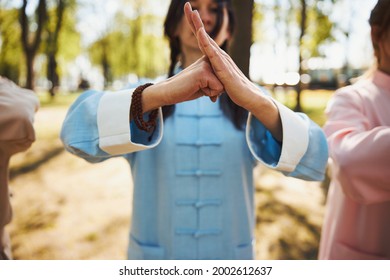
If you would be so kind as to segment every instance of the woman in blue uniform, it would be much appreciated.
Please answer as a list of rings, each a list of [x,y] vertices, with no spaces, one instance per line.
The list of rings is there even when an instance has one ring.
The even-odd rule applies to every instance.
[[[253,169],[256,163],[260,162],[287,175],[308,180],[322,180],[328,156],[326,141],[321,129],[304,114],[295,113],[276,101],[242,75],[230,58],[219,47],[226,48],[233,31],[234,21],[230,0],[191,0],[192,7],[200,13],[192,13],[190,4],[185,5],[188,22],[184,14],[185,0],[172,0],[165,23],[165,32],[170,42],[171,54],[170,78],[154,85],[149,84],[116,92],[89,91],[81,95],[70,108],[62,128],[61,137],[67,150],[91,162],[99,162],[115,156],[123,156],[130,164],[134,182],[134,197],[128,253],[129,259],[254,259],[254,227],[255,223]]]

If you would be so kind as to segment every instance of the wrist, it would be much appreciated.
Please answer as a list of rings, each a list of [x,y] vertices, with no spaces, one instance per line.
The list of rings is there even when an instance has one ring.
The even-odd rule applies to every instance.
[[[251,98],[252,102],[250,104],[246,109],[262,123],[271,133],[275,139],[281,142],[283,138],[282,125],[278,107],[274,102],[271,97],[268,96],[261,92],[251,92],[254,94]]]
[[[143,113],[145,113],[153,110],[166,105],[169,105],[165,99],[166,95],[164,90],[164,86],[162,81],[161,83],[155,84],[146,88],[143,92],[142,95],[142,101]]]
[[[135,123],[138,128],[147,132],[154,132],[157,122],[158,112],[158,108],[151,110],[149,114],[148,121],[144,120],[144,113],[148,111],[148,108],[144,110],[143,105],[143,94],[145,90],[149,87],[154,85],[152,83],[148,83],[139,86],[134,90],[131,101],[130,113],[130,117]]]
[[[254,114],[259,111],[261,111],[269,105],[268,102],[267,97],[257,88],[247,87],[246,89],[246,93],[245,104],[239,105],[242,107],[253,114]]]
[[[261,118],[278,115],[278,109],[277,107],[270,97],[267,96],[262,93],[254,93],[253,94],[250,99],[252,101],[247,104],[247,110],[257,117],[260,116]]]

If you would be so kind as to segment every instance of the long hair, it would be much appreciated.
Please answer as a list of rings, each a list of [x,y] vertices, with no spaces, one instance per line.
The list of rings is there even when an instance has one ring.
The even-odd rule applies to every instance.
[[[390,0],[379,0],[375,6],[372,10],[368,21],[372,29],[375,26],[377,29],[377,35],[379,40],[382,40],[384,36],[390,36],[390,33],[385,32],[389,32],[390,26]],[[358,77],[351,79],[351,83],[353,84],[361,80],[368,79],[372,77],[377,69],[379,63],[381,59],[380,54],[379,47],[376,41],[372,40],[372,44],[376,61],[376,62],[371,65],[365,73]]]
[[[179,39],[175,34],[179,24],[184,14],[183,10],[184,8],[184,4],[188,1],[182,0],[172,0],[164,23],[164,32],[169,41],[170,51],[170,64],[168,74],[169,78],[175,74],[174,71],[179,59],[181,52],[181,43]],[[232,122],[237,129],[243,129],[247,115],[247,111],[233,102],[227,94],[223,94],[220,98],[220,105],[223,112]],[[213,0],[218,3],[217,10],[217,16],[216,25],[210,33],[211,37],[215,38],[221,28],[223,21],[223,8],[226,7],[228,12],[229,22],[229,27],[228,27],[230,34],[233,34],[235,25],[235,20],[231,0]],[[176,105],[163,106],[163,111],[164,119],[172,115]],[[221,48],[227,51],[228,46],[228,42],[226,41],[222,44]]]
[[[371,27],[376,26],[378,30],[377,36],[378,35],[378,40],[382,40],[384,36],[390,36],[390,0],[378,0],[377,4],[376,5],[371,12],[369,20],[369,23]],[[377,44],[373,40],[372,44],[373,42],[374,53],[378,61],[379,62],[381,58]]]

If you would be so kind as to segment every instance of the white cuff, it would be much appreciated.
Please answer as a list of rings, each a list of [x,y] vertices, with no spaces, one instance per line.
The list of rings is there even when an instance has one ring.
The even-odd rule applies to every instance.
[[[299,115],[277,101],[273,100],[278,108],[282,124],[283,138],[281,154],[278,162],[276,166],[265,163],[256,153],[251,145],[249,145],[251,152],[257,160],[269,167],[281,171],[290,172],[294,171],[306,152],[309,142],[309,124],[304,121]],[[247,142],[250,143],[250,125],[253,115],[250,113],[248,117],[246,133]]]
[[[116,92],[106,92],[102,97],[99,103],[97,115],[97,119],[99,135],[99,147],[108,154],[115,155],[125,154],[147,149],[152,148],[158,145],[162,138],[162,131],[163,127],[162,120],[162,111],[159,107],[159,115],[160,135],[158,136],[158,140],[151,145],[146,145],[135,143],[131,141],[130,120],[129,121],[132,92],[136,89],[129,89]]]

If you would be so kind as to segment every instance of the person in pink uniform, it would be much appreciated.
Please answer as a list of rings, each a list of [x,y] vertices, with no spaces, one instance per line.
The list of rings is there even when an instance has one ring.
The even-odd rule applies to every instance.
[[[27,150],[35,140],[35,134],[33,126],[34,115],[39,106],[39,101],[37,96],[33,91],[21,88],[7,79],[0,76],[0,260],[12,259],[10,241],[7,233],[4,227],[11,221],[12,215],[12,211],[9,197],[8,176],[8,169],[11,156],[19,152]]]
[[[377,62],[377,67],[363,78],[354,84],[340,89],[336,92],[328,105],[326,113],[328,118],[324,128],[329,146],[331,161],[332,179],[328,195],[325,217],[320,244],[319,259],[361,259],[365,260],[374,259],[390,259],[390,0],[379,0],[371,13],[369,21],[371,28],[371,37]]]

